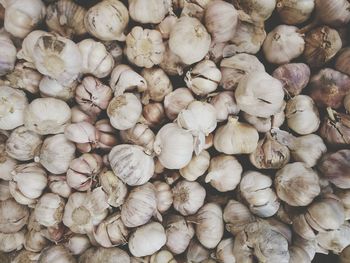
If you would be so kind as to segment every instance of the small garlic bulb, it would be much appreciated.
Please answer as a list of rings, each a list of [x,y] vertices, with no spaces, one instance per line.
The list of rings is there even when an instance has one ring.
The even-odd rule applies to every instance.
[[[245,123],[239,122],[237,117],[229,117],[228,122],[224,125],[218,128],[215,133],[214,140],[214,146],[217,151],[227,154],[245,154],[252,153],[256,148],[258,143],[259,137],[257,130],[252,126]]]
[[[175,185],[172,190],[174,199],[173,203],[174,209],[178,211],[181,215],[186,216],[190,215],[195,214],[204,203],[205,195],[206,197],[206,192],[204,188],[197,182],[193,182],[182,180]]]
[[[243,53],[239,54],[221,60],[220,67],[222,75],[221,83],[222,87],[226,90],[235,90],[243,77],[248,74],[252,72],[265,72],[265,68],[263,64],[256,58],[258,57],[248,54]]]
[[[224,209],[223,215],[223,219],[225,223],[226,230],[230,232],[231,234],[235,236],[239,233],[244,230],[244,229],[248,224],[253,222],[256,220],[255,217],[246,206],[239,202],[235,200],[230,200],[227,204]]]
[[[241,165],[237,159],[233,156],[225,155],[218,155],[220,156],[213,157],[210,162],[210,166],[207,174],[205,180],[206,183],[210,183],[214,188],[221,192],[225,192],[234,190],[240,182],[243,169]]]
[[[179,170],[180,173],[182,177],[189,181],[195,181],[206,172],[209,167],[210,163],[210,157],[209,153],[205,150],[203,150],[197,155],[193,155],[193,156],[190,162],[184,167]]]
[[[283,105],[284,101],[284,93],[282,83],[278,80],[272,77],[268,74],[264,72],[252,72],[244,77],[240,82],[235,92],[235,97],[239,108],[249,114],[260,117],[268,117],[275,114],[280,110]]]
[[[53,98],[37,98],[31,102],[24,113],[24,121],[25,127],[29,130],[33,131],[41,135],[56,134],[63,132],[66,125],[70,122],[71,116],[71,111],[68,104],[61,100]]]
[[[63,198],[56,194],[50,193],[46,193],[39,199],[35,207],[34,211],[34,215],[37,222],[42,225],[47,227],[51,227],[56,226],[62,221],[63,213],[65,205],[65,202]]]
[[[72,191],[71,187],[67,184],[66,180],[66,176],[54,175],[48,175],[50,176],[48,178],[49,182],[48,186],[51,192],[65,198],[68,198],[72,192]]]
[[[69,228],[72,232],[82,234],[91,233],[95,226],[99,225],[108,213],[107,209],[109,206],[107,202],[107,197],[101,188],[96,188],[91,192],[87,192],[82,193],[80,192],[76,192],[70,195],[67,202],[64,210],[63,219],[63,224]]]
[[[40,80],[39,87],[40,95],[43,97],[50,97],[66,101],[70,100],[74,98],[75,92],[76,86],[77,88],[78,82],[74,81],[68,85],[62,85],[61,83],[54,79],[47,76],[45,76]]]
[[[165,72],[160,68],[152,68],[148,69],[146,68],[142,70],[141,74],[147,83],[147,89],[144,91],[142,99],[142,103],[144,104],[148,104],[150,100],[158,102],[162,102],[164,100],[165,96],[172,92],[173,91],[173,87],[171,82],[169,78]]]
[[[145,124],[148,125],[153,128],[158,126],[164,122],[165,118],[165,113],[164,108],[162,103],[149,103],[143,107],[142,114],[142,116],[140,122]]]
[[[85,26],[88,32],[92,35],[101,40],[108,41],[112,40],[125,41],[125,36],[123,32],[127,25],[129,21],[129,15],[127,9],[121,1],[115,0],[107,0],[98,3],[89,9],[86,14],[84,20]]]
[[[350,261],[350,257],[349,253],[350,249],[350,246],[349,246],[345,248],[344,249],[340,254],[339,257],[339,262],[342,263],[348,263]]]
[[[88,239],[87,235],[78,234],[74,234],[70,236],[68,240],[64,245],[73,255],[80,255],[86,251],[91,245],[89,238]]]
[[[81,73],[86,74],[91,74],[98,78],[103,78],[109,75],[114,67],[114,60],[111,54],[107,51],[105,46],[103,44],[92,39],[85,39],[77,44],[78,45],[82,58],[82,66]]]
[[[128,244],[130,252],[133,256],[137,257],[141,257],[151,255],[158,251],[165,245],[166,241],[166,236],[165,231],[163,227],[160,223],[156,222],[152,222],[147,224],[136,229],[134,233],[132,233],[129,239]]]
[[[0,76],[3,76],[9,73],[14,69],[16,60],[17,51],[9,35],[2,31],[0,31],[0,47],[2,51],[0,55]]]
[[[185,81],[188,88],[194,93],[199,96],[204,96],[216,90],[220,82],[221,78],[221,73],[213,61],[209,60],[204,60],[196,64],[194,68],[186,73]],[[220,1],[222,0],[217,0]]]
[[[188,88],[178,88],[171,92],[167,95],[164,98],[164,104],[165,112],[167,116],[170,120],[172,120],[176,119],[179,113],[188,106],[191,102],[195,100],[192,93],[191,92]]]
[[[24,116],[26,106],[27,108],[28,102],[27,97],[23,91],[17,90],[7,86],[0,86],[0,129],[7,130],[11,130],[19,126],[23,125],[24,121]]]
[[[165,212],[172,206],[173,200],[173,195],[172,191],[170,187],[167,183],[160,181],[154,181],[153,184],[156,190],[157,208],[157,209],[160,213],[164,213]]]
[[[254,0],[234,0],[233,3],[238,7],[244,11],[246,13],[251,16],[252,20],[255,22],[263,22],[267,20],[272,14],[275,8],[276,4],[276,0],[258,0],[260,1]]]
[[[93,247],[88,249],[79,257],[79,263],[93,263],[108,262],[119,261],[124,263],[130,263],[130,257],[127,252],[119,248],[115,247],[109,248],[97,247]]]
[[[67,172],[70,162],[74,159],[75,155],[75,144],[67,140],[64,134],[58,134],[46,138],[43,143],[41,148],[39,157],[34,161],[39,161],[48,171],[54,174],[61,174]]]
[[[115,174],[119,178],[125,183],[131,186],[141,185],[147,182],[153,176],[154,172],[154,161],[152,157],[146,153],[144,148],[136,145],[122,144],[116,146],[110,151],[109,156],[110,165],[112,169]]]
[[[77,262],[73,255],[62,245],[54,245],[50,247],[48,247],[42,251],[39,257],[38,262],[43,263],[58,263],[62,262],[69,263],[75,263]]]
[[[20,231],[21,228],[27,224],[29,216],[29,211],[27,207],[18,203],[13,199],[6,199],[8,200],[0,201],[0,232],[5,233],[14,233]]]
[[[236,262],[235,257],[233,253],[233,247],[234,239],[232,238],[228,238],[221,240],[216,249],[216,251],[215,255],[216,259],[223,263],[234,263]]]
[[[14,129],[6,142],[6,151],[9,156],[17,160],[22,161],[28,161],[34,159],[34,157],[38,155],[40,150],[41,145],[43,141],[42,137],[36,133],[27,129],[23,126]]]
[[[303,135],[309,134],[314,132],[318,129],[320,124],[319,113],[317,108],[313,100],[309,96],[303,95],[298,95],[288,101],[287,103],[285,112],[288,126],[290,128],[298,134]]]
[[[190,65],[199,61],[202,60],[209,50],[211,42],[211,38],[205,27],[201,23],[198,19],[190,17],[184,16],[179,18],[177,22],[174,26],[170,34],[169,43],[170,50],[175,54],[179,56],[183,63]]]
[[[138,120],[141,115],[142,109],[142,105],[138,98],[134,94],[130,93],[124,93],[124,94],[113,98],[110,102],[107,109],[107,114],[110,119],[111,125],[115,128],[119,130],[126,130],[132,128],[136,124]]]
[[[272,188],[272,179],[268,176],[256,171],[248,171],[243,174],[242,179],[240,183],[240,193],[249,205],[251,212],[261,217],[269,217],[275,214],[278,209],[280,204],[277,196]]]
[[[159,31],[155,30],[148,29],[144,29],[139,26],[135,26],[137,27],[132,28],[131,32],[127,35],[126,40],[126,45],[125,52],[127,57],[130,62],[140,67],[151,68],[152,66],[160,64],[163,59],[163,54],[165,50],[165,46],[163,42],[162,37]]]
[[[288,164],[278,171],[275,177],[275,184],[276,192],[279,198],[284,201],[288,204],[292,206],[306,206],[310,204],[316,196],[318,196],[320,192],[320,187],[318,181],[318,176],[316,172],[309,168],[303,163],[299,162]]]
[[[5,7],[5,13],[4,24],[5,30],[14,36],[18,38],[23,38],[35,28],[41,21],[45,17],[46,9],[44,3],[40,0],[30,0],[24,2],[20,0],[1,0],[1,4]]]
[[[222,210],[220,206],[214,203],[207,203],[200,209],[196,215],[196,222],[195,227],[196,235],[200,243],[207,248],[211,249],[216,247],[221,240],[224,233],[224,229],[223,214]]]
[[[14,233],[10,233],[8,234],[0,232],[0,251],[7,253],[12,251],[19,250],[17,251],[21,250],[25,241],[25,229],[23,229],[19,231]]]
[[[191,134],[187,131],[179,127],[175,123],[170,123],[163,126],[158,132],[155,139],[154,146],[154,150],[159,160],[164,167],[168,169],[180,169],[186,166],[191,160],[194,147],[193,144],[193,138]]]
[[[171,1],[165,0],[129,0],[129,13],[131,18],[135,21],[143,24],[147,24],[149,23],[154,24],[158,24],[162,21],[169,10]]]
[[[277,0],[277,2],[276,9],[282,22],[291,25],[300,24],[306,21],[310,18],[312,12],[313,12],[315,5],[315,0]]]
[[[263,45],[264,54],[268,62],[276,64],[285,64],[298,57],[303,53],[305,43],[302,35],[297,32],[298,28],[294,26],[283,25],[279,25],[268,34]]]
[[[153,146],[155,138],[155,134],[154,133],[147,125],[139,123],[138,123],[133,127],[131,128],[126,130],[120,131],[120,135],[124,143],[130,143],[141,146],[150,151],[153,151]]]
[[[108,170],[104,170],[98,175],[100,186],[101,184],[103,191],[107,194],[108,198],[107,200],[108,204],[114,207],[120,207],[125,201],[128,191],[127,187],[112,171]]]
[[[124,64],[120,64],[115,67],[112,72],[111,75],[109,84],[113,91],[115,96],[119,96],[121,95],[126,91],[130,91],[134,89],[138,89],[136,90],[141,93],[147,89],[147,83],[145,79],[130,67],[129,66]]]

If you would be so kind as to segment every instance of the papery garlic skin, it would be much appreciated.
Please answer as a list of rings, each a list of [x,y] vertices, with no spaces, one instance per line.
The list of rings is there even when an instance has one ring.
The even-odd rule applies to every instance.
[[[119,178],[125,183],[132,186],[141,185],[147,182],[153,176],[154,170],[154,161],[152,157],[145,153],[144,148],[136,145],[121,144],[116,146],[110,151],[109,156],[110,165],[112,169],[115,174]]]
[[[0,232],[0,251],[7,253],[15,250],[19,250],[22,248],[25,241],[25,229],[23,229],[17,232],[7,234]]]
[[[75,263],[77,262],[73,255],[72,255],[68,249],[67,249],[62,245],[54,245],[52,246],[47,248],[43,250],[39,257],[38,262],[43,263],[58,263],[62,262],[71,263]]]
[[[19,126],[23,125],[24,121],[24,115],[25,109],[28,105],[28,101],[23,91],[17,90],[7,86],[0,86],[0,129],[7,130],[11,130]]]
[[[169,41],[164,43],[165,45],[165,50],[163,55],[163,59],[161,63],[159,65],[168,75],[173,76],[179,75],[183,74],[184,66],[185,68],[185,63],[183,63],[180,57],[173,52],[171,50],[169,46]]]
[[[173,263],[177,263],[177,261],[175,260],[173,255],[167,250],[160,250],[160,251],[152,255],[150,259],[150,263],[160,263],[164,262]]]
[[[329,250],[336,254],[338,254],[343,251],[346,247],[350,245],[349,232],[350,234],[350,226],[348,222],[346,222],[337,229],[324,233],[319,233],[316,238],[318,244],[321,248]]]
[[[296,246],[292,246],[289,248],[290,260],[289,262],[292,263],[306,263],[311,261],[311,260],[307,252],[302,248],[295,245]]]
[[[348,62],[350,55],[350,48],[343,48],[339,53],[339,55],[336,60],[335,65],[335,69],[345,74],[350,75],[350,68],[347,62]]]
[[[170,33],[174,25],[176,24],[178,17],[173,14],[170,14],[164,18],[156,27],[156,28],[161,34],[163,39],[168,39],[170,35]]]
[[[150,151],[153,151],[153,146],[155,138],[155,134],[153,132],[147,125],[139,123],[137,123],[133,128],[121,131],[120,135],[124,143],[130,143],[141,146]]]
[[[304,50],[304,46],[305,42],[301,34],[297,32],[298,28],[294,26],[279,25],[268,34],[263,45],[263,50],[266,58],[268,62],[276,64],[284,64],[298,57],[302,54]]]
[[[0,179],[0,201],[4,201],[12,198],[9,188],[9,182],[5,180]]]
[[[239,109],[235,100],[234,93],[230,91],[224,91],[216,94],[212,94],[214,95],[208,99],[211,105],[213,105],[216,111],[216,118],[218,122],[221,122],[227,120],[229,115],[236,115],[239,113],[240,109]]]
[[[200,22],[200,21],[195,18],[187,17],[185,16],[180,18],[174,26],[170,34],[169,42],[169,46],[172,52],[177,55],[181,58],[182,62],[189,65],[197,62],[203,59],[206,54],[209,50],[211,38],[206,29]]]
[[[225,192],[230,191],[235,189],[241,180],[241,176],[243,169],[240,163],[235,157],[227,155],[220,155],[211,159],[209,169],[205,179],[205,183],[210,183],[214,188],[221,192]]]
[[[87,122],[83,121],[84,122],[73,123],[66,126],[65,129],[64,133],[67,139],[75,143],[76,143],[77,149],[82,152],[89,152],[93,149],[98,148],[98,145],[99,133],[93,125]]]
[[[143,24],[151,23],[152,24],[159,24],[164,18],[166,14],[167,14],[170,7],[170,1],[166,0],[154,0],[150,1],[144,0],[129,0],[129,12],[130,16],[133,20]]]
[[[315,0],[277,0],[277,2],[276,9],[282,22],[291,25],[299,24],[304,22],[310,18],[312,12],[313,12],[315,5]]]
[[[173,200],[173,194],[170,187],[167,183],[160,181],[154,181],[153,184],[156,190],[157,208],[157,209],[160,213],[164,213],[166,211],[172,206]]]
[[[233,247],[234,239],[232,238],[228,238],[221,240],[217,247],[215,255],[218,260],[223,263],[235,263],[235,257],[233,253]]]
[[[119,130],[126,130],[132,128],[137,122],[140,116],[141,116],[142,108],[141,102],[139,100],[134,94],[130,93],[124,93],[124,94],[113,98],[110,102],[107,109],[107,114],[110,119],[111,125],[115,128]]]
[[[44,76],[41,80],[39,84],[39,90],[42,97],[50,97],[62,100],[67,101],[73,98],[75,94],[75,90],[78,84],[77,81],[74,81],[70,84],[66,86],[67,85],[62,85],[61,83],[54,79],[47,76]]]
[[[345,96],[344,101],[344,106],[347,112],[350,112],[350,92],[349,94]]]
[[[23,38],[34,29],[45,16],[46,10],[44,3],[40,0],[32,0],[23,2],[19,0],[2,0],[1,3],[5,8],[5,13],[4,26],[7,32],[11,33],[14,37]]]
[[[27,207],[18,203],[13,199],[8,199],[6,200],[0,201],[0,232],[5,233],[14,233],[20,231],[21,228],[27,224],[29,215],[29,211]]]
[[[135,26],[131,31],[126,38],[126,45],[125,52],[127,57],[129,61],[137,66],[141,67],[150,68],[155,65],[158,65],[163,59],[163,54],[165,50],[165,47],[163,43],[161,34],[156,30],[144,29],[139,26]]]
[[[33,252],[25,250],[23,250],[14,258],[13,259],[12,263],[20,263],[28,261],[26,262],[28,263],[36,263],[38,258],[39,258],[40,254],[38,253]]]
[[[81,72],[85,74],[91,74],[98,78],[103,78],[109,75],[112,70],[114,66],[114,60],[111,54],[108,52],[103,44],[92,39],[85,39],[78,43],[79,50],[82,56],[82,67]]]
[[[12,176],[12,172],[15,168],[17,164],[17,161],[9,156],[6,152],[5,144],[0,144],[0,168],[1,172],[0,175],[0,179],[8,181],[11,180]]]
[[[167,95],[164,98],[164,104],[165,112],[167,116],[170,120],[174,120],[178,116],[179,112],[187,107],[191,102],[195,100],[192,93],[191,92],[188,88],[178,88],[171,92]]]
[[[72,192],[72,191],[71,187],[67,184],[65,176],[53,175],[49,175],[48,179],[49,181],[49,182],[48,186],[51,192],[67,199]]]
[[[164,122],[165,118],[165,113],[164,108],[162,103],[149,103],[143,107],[142,116],[140,122],[145,124],[148,125],[153,128],[158,126]]]
[[[112,262],[117,260],[121,262],[130,263],[130,257],[127,252],[121,249],[116,247],[110,248],[96,247],[92,247],[85,251],[79,258],[79,263],[91,263],[108,262]]]
[[[67,249],[74,255],[80,255],[85,251],[91,246],[91,244],[87,235],[77,234],[73,234],[75,235],[70,236],[68,241],[64,244]]]
[[[202,262],[210,257],[210,251],[197,241],[197,239],[192,239],[189,245],[188,249],[186,253],[186,258],[188,262],[193,262],[198,263]]]
[[[62,220],[65,203],[64,199],[58,195],[57,194],[49,193],[45,193],[39,200],[35,207],[34,213],[35,217],[39,224],[43,225],[47,227],[57,226],[61,221]]]
[[[210,163],[210,157],[209,153],[205,150],[202,150],[198,155],[194,155],[189,163],[184,167],[179,170],[180,173],[182,177],[189,181],[195,181],[206,172],[209,167]]]
[[[41,135],[56,134],[63,132],[66,125],[70,122],[71,116],[71,111],[67,103],[64,102],[64,101],[53,98],[37,98],[30,103],[26,110],[24,114],[24,124],[27,129],[35,132]]]
[[[275,8],[276,4],[276,0],[233,0],[234,4],[241,8],[245,13],[249,14],[254,22],[263,22],[267,20],[272,14]]]
[[[1,55],[0,56],[0,76],[3,76],[9,73],[14,69],[16,60],[17,51],[15,46],[10,38],[5,32],[1,31],[0,34],[0,47],[2,51]]]
[[[348,10],[350,6],[348,1],[341,0],[339,1],[325,1],[315,0],[315,10],[317,19],[324,24],[331,25],[329,26],[337,27],[345,25],[350,21],[350,14],[349,10]]]
[[[108,197],[107,201],[111,206],[116,207],[120,207],[124,202],[128,192],[127,186],[111,171],[107,170],[106,171],[102,171],[99,175],[99,181],[102,187],[102,188],[106,193]]]
[[[116,40],[120,41],[124,41],[126,37],[123,32],[127,25],[129,21],[129,16],[127,8],[125,7],[123,3],[117,0],[109,0],[98,3],[89,9],[86,14],[84,20],[85,26],[88,32],[97,38],[105,41]]]

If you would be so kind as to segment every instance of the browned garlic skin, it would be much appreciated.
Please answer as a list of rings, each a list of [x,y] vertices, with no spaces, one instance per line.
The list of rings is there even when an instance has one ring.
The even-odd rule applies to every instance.
[[[277,0],[277,2],[276,9],[281,19],[284,23],[293,25],[302,23],[309,19],[313,10],[315,5],[314,0]]]
[[[345,146],[350,144],[350,115],[336,112],[330,109],[328,110],[331,111],[331,115],[326,116],[321,126],[319,131],[320,135],[329,145],[338,147],[341,146]]]
[[[156,127],[160,125],[164,122],[165,118],[165,113],[163,105],[160,103],[149,103],[143,107],[142,113],[141,122],[151,127]]]
[[[345,74],[350,75],[350,67],[349,63],[350,57],[350,49],[348,46],[340,51],[335,63],[335,69]]]
[[[350,246],[348,246],[340,253],[339,258],[339,262],[342,263],[349,263],[350,261]]]
[[[350,5],[349,1],[345,0],[315,0],[315,7],[316,19],[317,19],[324,24],[329,25],[335,27],[339,27],[347,24],[350,20]]]
[[[276,4],[276,0],[264,0],[260,1],[252,0],[234,0],[233,3],[237,8],[237,9],[241,9],[246,13],[251,16],[252,20],[256,23],[257,22],[263,22],[267,20],[272,14],[275,8]]]

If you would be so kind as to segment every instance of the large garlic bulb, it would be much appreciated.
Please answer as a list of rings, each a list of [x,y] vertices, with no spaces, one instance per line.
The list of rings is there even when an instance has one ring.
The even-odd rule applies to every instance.
[[[14,69],[16,60],[17,50],[9,36],[9,35],[4,32],[0,31],[0,47],[2,51],[0,55],[0,76],[3,76],[9,73]]]
[[[145,24],[151,23],[154,24],[158,24],[163,20],[165,16],[168,12],[170,7],[171,1],[167,0],[129,0],[129,13],[131,18],[136,21],[140,23]]]
[[[20,204],[13,199],[6,199],[8,200],[0,201],[0,217],[1,215],[0,224],[0,231],[3,233],[13,233],[18,232],[21,228],[27,224],[29,215],[29,211],[27,207],[23,205]]]

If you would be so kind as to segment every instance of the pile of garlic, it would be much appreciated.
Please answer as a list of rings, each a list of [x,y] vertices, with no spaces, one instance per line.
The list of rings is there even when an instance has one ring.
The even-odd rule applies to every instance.
[[[26,0],[0,0],[0,263],[99,263],[104,262],[143,263],[303,263],[311,262],[317,254],[340,254],[340,262],[350,262],[350,140],[350,49],[349,42],[350,2],[345,0]]]

